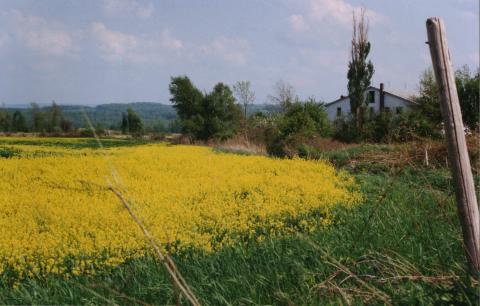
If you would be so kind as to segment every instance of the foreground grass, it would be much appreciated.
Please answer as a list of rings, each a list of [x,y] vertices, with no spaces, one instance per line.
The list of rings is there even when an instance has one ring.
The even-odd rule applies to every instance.
[[[466,275],[460,228],[456,212],[451,179],[445,170],[422,171],[408,168],[396,174],[360,172],[355,175],[366,197],[365,203],[352,211],[339,211],[333,225],[308,235],[299,235],[240,246],[229,247],[211,255],[192,252],[174,256],[176,263],[195,293],[204,305],[265,305],[317,305],[346,303],[403,304],[457,304],[474,305],[479,298],[476,285]],[[174,304],[177,300],[163,266],[152,258],[145,258],[132,261],[108,271],[104,271],[94,276],[80,276],[68,279],[49,277],[42,279],[28,279],[12,286],[5,280],[0,280],[0,304]]]

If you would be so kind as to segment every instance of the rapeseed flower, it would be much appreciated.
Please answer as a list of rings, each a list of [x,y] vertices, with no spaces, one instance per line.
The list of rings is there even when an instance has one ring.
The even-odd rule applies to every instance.
[[[13,271],[21,278],[25,276],[53,274],[75,275],[93,272],[97,269],[119,265],[129,258],[145,256],[149,249],[148,244],[117,198],[107,187],[111,181],[130,201],[135,212],[143,221],[162,247],[169,252],[180,252],[189,249],[211,252],[236,242],[263,241],[266,236],[284,235],[298,231],[311,232],[321,226],[328,226],[332,220],[332,208],[339,205],[349,207],[360,202],[361,196],[352,177],[345,173],[338,173],[333,166],[324,161],[286,160],[273,159],[261,156],[245,156],[217,153],[206,147],[192,146],[171,146],[160,144],[104,149],[69,149],[46,145],[12,145],[21,151],[21,156],[7,159],[0,159],[0,230],[0,274],[6,269]]]

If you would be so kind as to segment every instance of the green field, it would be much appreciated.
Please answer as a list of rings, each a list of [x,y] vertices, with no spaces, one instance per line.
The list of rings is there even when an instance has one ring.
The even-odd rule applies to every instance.
[[[230,246],[209,254],[196,251],[188,251],[173,255],[176,264],[195,294],[204,305],[301,305],[376,304],[415,305],[475,305],[479,299],[478,282],[468,276],[453,192],[452,180],[448,170],[442,167],[428,168],[412,164],[394,169],[378,161],[357,163],[351,162],[350,157],[360,152],[388,154],[395,149],[388,146],[363,145],[308,157],[313,158],[325,158],[354,176],[364,196],[364,202],[352,209],[337,209],[332,226],[318,229],[312,233],[299,233],[284,237],[267,238],[263,241]],[[30,277],[18,282],[12,282],[7,270],[0,277],[0,304],[120,304],[125,305],[176,304],[178,298],[162,265],[156,259],[147,256],[129,261],[119,266],[101,271],[94,275]],[[41,140],[27,145],[46,145],[71,148],[97,147],[95,140],[80,140],[74,144],[68,141],[54,140],[47,144]],[[125,140],[102,140],[106,147],[140,145],[144,143]],[[0,143],[5,152],[15,144],[26,144],[18,140]],[[5,153],[3,158],[16,158]],[[181,304],[188,305],[182,298]]]

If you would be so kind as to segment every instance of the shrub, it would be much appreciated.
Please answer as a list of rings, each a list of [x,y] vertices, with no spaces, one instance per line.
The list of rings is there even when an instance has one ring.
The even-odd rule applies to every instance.
[[[416,112],[406,112],[402,114],[396,115],[389,113],[381,113],[377,114],[364,123],[359,129],[357,127],[351,117],[337,119],[334,124],[335,128],[335,139],[346,142],[358,142],[362,141],[373,142],[381,142],[385,143],[410,141],[419,138],[438,138],[441,136],[440,131],[431,121],[420,113]]]
[[[307,140],[315,136],[326,137],[332,135],[332,129],[326,113],[322,104],[315,102],[312,98],[305,102],[293,102],[287,105],[284,112],[274,117],[274,124],[265,129],[265,140],[267,147],[267,152],[271,155],[282,157],[286,156],[291,157],[298,154],[298,147]]]

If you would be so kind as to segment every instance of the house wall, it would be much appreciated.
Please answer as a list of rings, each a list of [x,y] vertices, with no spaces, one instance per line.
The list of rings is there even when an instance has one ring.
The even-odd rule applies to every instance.
[[[326,111],[328,115],[329,120],[334,121],[337,117],[337,110],[340,106],[343,116],[348,116],[350,113],[350,98],[346,97],[332,104],[326,106]],[[410,103],[386,92],[385,93],[385,108],[390,108],[391,113],[395,114],[398,107],[401,107],[403,112],[409,109],[411,105]],[[374,102],[367,105],[367,112],[369,112],[369,108],[373,108],[374,113],[378,113],[380,110],[380,89],[372,88],[367,90],[365,94],[366,99],[369,91],[374,91]]]
[[[334,121],[337,117],[337,110],[340,106],[342,113],[343,116],[347,116],[350,112],[350,100],[348,97],[330,105],[326,106],[326,110],[328,117],[330,121]]]

